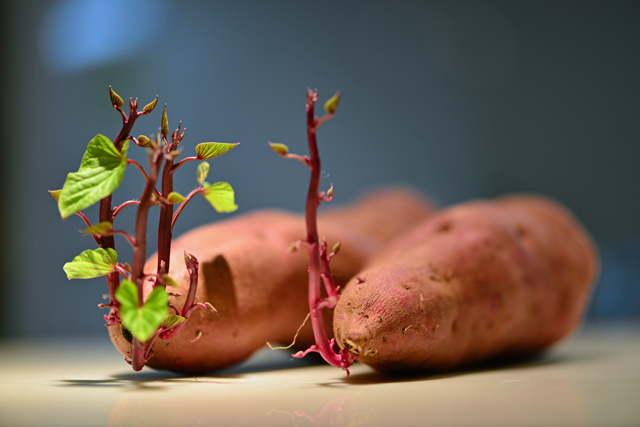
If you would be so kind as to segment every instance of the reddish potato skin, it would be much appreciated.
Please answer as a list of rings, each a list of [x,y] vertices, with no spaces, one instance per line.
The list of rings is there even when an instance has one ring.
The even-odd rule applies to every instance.
[[[566,209],[554,202],[541,197],[521,195],[507,197],[493,201],[476,201],[440,211],[378,252],[358,275],[366,280],[362,283],[353,278],[346,286],[334,311],[334,333],[340,346],[359,354],[358,360],[382,372],[411,371],[439,371],[470,364],[492,357],[524,355],[541,350],[567,335],[580,321],[593,282],[597,273],[597,255],[590,237]]]
[[[303,216],[279,211],[259,211],[194,229],[173,241],[169,274],[182,286],[167,290],[182,293],[181,297],[170,297],[170,303],[179,308],[183,306],[188,288],[188,276],[183,259],[184,250],[194,255],[200,262],[196,302],[210,302],[218,311],[217,315],[197,307],[182,330],[173,339],[156,341],[152,348],[154,355],[146,362],[149,367],[185,373],[201,373],[230,366],[245,359],[268,342],[289,344],[308,313],[307,293],[308,273],[307,253],[304,247],[292,254],[289,250],[290,245],[306,235]],[[393,234],[411,227],[433,211],[433,207],[422,198],[406,190],[391,189],[369,194],[350,207],[329,209],[319,215],[319,230],[331,247],[337,241],[341,242],[340,252],[331,260],[332,270],[337,284],[343,286],[364,264]],[[111,339],[121,353],[129,356],[131,345],[124,339],[120,325],[109,327]],[[313,343],[313,334],[309,324],[300,331],[296,344],[307,347]],[[155,255],[146,262],[145,270],[154,273],[157,261]],[[327,329],[332,330],[331,313],[327,313]],[[145,291],[145,297],[150,291],[150,282]],[[371,220],[356,221],[364,216]]]

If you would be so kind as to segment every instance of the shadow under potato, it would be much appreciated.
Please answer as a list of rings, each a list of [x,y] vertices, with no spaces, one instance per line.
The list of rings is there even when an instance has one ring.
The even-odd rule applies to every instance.
[[[276,360],[265,360],[260,357],[246,361],[225,369],[206,372],[196,375],[190,375],[161,370],[146,369],[142,372],[127,372],[111,375],[111,377],[118,380],[141,381],[163,381],[172,379],[201,377],[216,378],[237,378],[244,374],[260,372],[265,372],[288,369],[295,369],[318,365],[324,363],[323,359],[318,355],[314,354],[310,354],[301,359],[291,357],[287,359],[279,355]]]
[[[363,373],[353,374],[346,378],[342,379],[342,383],[357,385],[364,385],[435,380],[450,378],[486,372],[514,369],[523,369],[556,364],[565,363],[575,359],[569,355],[542,351],[536,354],[518,357],[500,358],[496,358],[484,361],[479,363],[450,370],[444,371],[400,372],[391,374],[374,371]]]
[[[164,370],[155,370],[147,368],[141,372],[126,372],[110,375],[109,378],[92,380],[88,379],[68,380],[61,380],[61,386],[94,387],[129,387],[133,384],[142,389],[151,383],[163,383],[192,379],[196,381],[210,382],[219,380],[239,378],[244,374],[290,369],[297,369],[314,366],[321,366],[325,364],[320,355],[311,353],[301,359],[292,358],[287,350],[270,351],[265,349],[246,361],[222,370],[206,372],[200,375],[187,375]],[[439,380],[496,371],[503,371],[515,369],[525,369],[598,359],[606,356],[605,352],[596,353],[559,352],[548,350],[522,357],[495,358],[472,365],[451,370],[438,372],[432,371],[397,373],[392,374],[373,371],[356,373],[340,378],[338,373],[336,380],[320,385],[327,386],[348,385],[366,385]]]

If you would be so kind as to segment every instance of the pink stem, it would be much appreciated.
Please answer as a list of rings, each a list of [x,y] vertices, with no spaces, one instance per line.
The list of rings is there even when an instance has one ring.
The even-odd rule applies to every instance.
[[[326,241],[323,241],[321,253],[321,257],[322,271],[321,276],[326,290],[328,295],[327,299],[329,303],[328,308],[334,308],[337,301],[339,297],[338,291],[338,287],[336,287],[329,265],[330,257],[327,253],[327,246]]]
[[[169,271],[171,252],[172,230],[173,217],[174,209],[173,204],[163,203],[160,208],[160,214],[158,226],[158,244],[157,273],[164,274]],[[173,190],[173,166],[174,162],[171,156],[165,162],[162,173],[161,186],[162,196],[167,197]],[[173,134],[172,143],[168,145],[167,152],[168,153],[177,149],[178,145],[182,138],[178,129]]]
[[[188,293],[182,310],[180,315],[185,316],[186,312],[194,305],[196,295],[198,275],[199,263],[197,259],[193,255],[185,253],[184,255],[186,267],[189,273],[190,281]]]
[[[201,187],[191,191],[186,197],[184,201],[180,203],[180,204],[173,215],[171,223],[171,228],[172,230],[174,226],[180,214],[181,214],[185,207],[188,202],[197,194],[203,191],[202,187]]]
[[[138,205],[140,202],[135,200],[132,200],[125,202],[120,205],[113,210],[112,218],[113,217],[114,218],[119,214],[122,209],[128,206],[134,205]]]
[[[119,133],[113,143],[115,147],[119,152],[122,148],[123,144],[129,135],[135,122],[139,115],[137,112],[137,98],[135,102],[130,100],[129,107],[130,113],[128,117],[121,109],[117,108],[123,119],[122,127]],[[112,198],[111,195],[100,200],[99,217],[100,222],[107,221],[113,223]],[[114,272],[107,275],[106,278],[111,301],[114,305],[116,311],[120,305],[115,298],[115,292],[120,283],[118,272]],[[100,239],[100,248],[110,248],[115,249],[115,241],[113,236],[105,236]]]
[[[185,163],[189,161],[199,160],[198,157],[193,156],[191,157],[186,157],[179,161],[173,165],[172,166],[172,171],[174,172]]]
[[[143,307],[143,283],[145,276],[143,269],[146,258],[146,246],[147,224],[149,208],[153,205],[152,196],[158,176],[160,165],[163,160],[162,149],[158,148],[154,153],[151,163],[151,173],[142,194],[138,208],[135,227],[135,242],[132,265],[131,279],[137,288],[138,294],[139,307]],[[143,368],[145,361],[145,344],[134,338],[132,348],[132,366],[135,372]]]
[[[81,212],[76,212],[75,214],[79,216],[85,223],[88,229],[92,226],[92,225],[88,218]],[[100,236],[94,234],[92,236],[95,242],[100,246],[102,241]]]
[[[310,155],[308,165],[311,170],[311,177],[307,197],[305,213],[307,232],[306,243],[309,259],[309,287],[308,300],[310,311],[310,316],[315,339],[315,343],[307,351],[296,353],[293,357],[302,357],[312,351],[318,352],[331,365],[345,369],[349,373],[348,368],[354,361],[346,352],[335,353],[333,348],[334,340],[329,341],[324,325],[322,308],[334,306],[338,296],[331,274],[326,253],[326,244],[323,249],[320,245],[317,228],[317,207],[321,202],[324,195],[319,194],[321,166],[316,137],[318,125],[332,116],[331,114],[320,119],[314,118],[314,105],[317,99],[317,92],[309,90],[307,94],[307,133]],[[324,300],[321,296],[321,283],[324,279],[330,299]]]

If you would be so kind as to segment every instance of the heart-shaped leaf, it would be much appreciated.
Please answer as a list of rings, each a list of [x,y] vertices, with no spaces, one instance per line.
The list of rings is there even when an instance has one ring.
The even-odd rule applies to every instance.
[[[203,192],[203,194],[206,199],[213,207],[218,212],[234,212],[238,207],[234,201],[234,191],[230,184],[223,182],[219,182],[206,186]]]
[[[130,280],[124,280],[115,293],[116,300],[120,303],[120,314],[123,324],[131,333],[135,337],[142,342],[147,341],[158,329],[167,316],[168,312],[168,296],[165,290],[159,286],[153,289],[143,307],[138,307],[139,303],[137,287]]]
[[[66,218],[72,214],[92,205],[102,199],[112,194],[122,181],[127,164],[127,157],[128,141],[125,141],[122,151],[118,151],[108,138],[102,135],[97,135],[89,143],[78,171],[73,173],[69,173],[59,196],[58,205],[62,218]]]
[[[100,248],[93,250],[87,250],[78,255],[70,262],[64,264],[63,268],[67,275],[68,279],[85,279],[103,276],[115,271],[118,259],[117,252],[111,248],[104,249]]]

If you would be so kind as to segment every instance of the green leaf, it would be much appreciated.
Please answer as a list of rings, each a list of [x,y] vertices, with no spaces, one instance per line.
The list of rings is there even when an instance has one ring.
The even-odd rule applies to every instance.
[[[94,235],[95,234],[104,234],[112,231],[113,229],[113,224],[108,221],[104,221],[83,230],[81,230],[81,232]]]
[[[197,181],[202,185],[209,174],[210,166],[208,162],[203,162],[198,165],[197,172]]]
[[[286,156],[288,153],[288,148],[285,144],[269,142],[270,147],[278,154],[282,156]]]
[[[113,106],[118,108],[122,108],[124,104],[122,98],[113,90],[111,86],[109,88],[110,92],[110,96],[111,102]]]
[[[170,275],[166,274],[164,274],[163,277],[163,279],[165,283],[167,286],[176,287],[180,287],[180,286]]]
[[[185,317],[175,314],[169,314],[162,323],[161,326],[168,329],[176,326],[182,323],[187,320]]]
[[[61,189],[59,190],[48,190],[48,191],[55,200],[58,201],[62,191]]]
[[[121,152],[118,151],[108,138],[102,135],[97,135],[89,143],[78,171],[74,173],[69,173],[61,192],[58,205],[60,213],[63,219],[87,207],[112,194],[122,181],[127,164],[127,157],[128,141],[125,142]]]
[[[126,279],[125,279],[116,290],[115,295],[116,299],[121,305],[121,316],[124,310],[125,311],[138,308],[139,299],[138,298],[137,288],[134,283]]]
[[[161,131],[163,136],[166,137],[169,135],[169,128],[167,115],[166,110],[166,103],[162,114]]]
[[[121,304],[120,309],[120,313],[123,325],[132,333],[132,335],[142,342],[147,341],[157,330],[167,316],[168,312],[168,296],[165,290],[161,287],[155,287],[142,307],[138,307],[139,303],[137,286],[129,280],[124,280],[115,293],[116,300]]]
[[[203,194],[206,199],[213,207],[218,212],[232,212],[236,210],[238,206],[234,203],[234,192],[230,184],[223,182],[218,182],[208,186],[204,189]]]
[[[225,153],[240,144],[238,143],[223,143],[209,142],[207,143],[201,143],[196,146],[197,158],[203,160],[213,158],[221,155]]]
[[[106,275],[114,271],[117,264],[118,258],[117,252],[113,249],[109,248],[106,249],[100,248],[95,250],[87,250],[78,255],[70,262],[64,264],[63,268],[67,275],[68,279],[87,279]]]
[[[167,197],[167,199],[171,204],[180,203],[185,200],[186,200],[186,198],[180,194],[176,192],[171,192]]]
[[[324,108],[327,113],[331,114],[335,113],[336,110],[338,106],[340,96],[340,92],[336,92],[336,94],[327,100],[325,104],[324,103]]]

